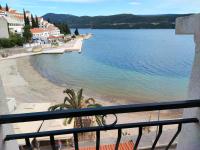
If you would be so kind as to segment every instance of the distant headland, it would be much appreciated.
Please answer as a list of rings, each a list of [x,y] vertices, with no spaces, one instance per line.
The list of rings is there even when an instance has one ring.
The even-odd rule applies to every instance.
[[[173,14],[153,15],[141,15],[125,14],[121,14],[106,16],[93,16],[95,17],[87,16],[77,16],[65,14],[60,14],[48,13],[43,16],[44,18],[52,23],[66,23],[68,24],[70,28],[83,28],[104,29],[171,29],[175,28],[175,21],[177,17],[187,16],[192,14]]]

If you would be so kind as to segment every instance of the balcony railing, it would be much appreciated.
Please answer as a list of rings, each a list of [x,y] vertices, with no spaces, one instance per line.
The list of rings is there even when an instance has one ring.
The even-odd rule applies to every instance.
[[[77,117],[92,116],[97,115],[102,116],[102,119],[109,115],[113,115],[117,118],[113,123],[109,125],[105,124],[102,126],[98,126],[79,128],[66,129],[62,130],[48,131],[37,132],[31,133],[17,134],[7,135],[5,138],[5,142],[11,140],[24,139],[28,148],[32,149],[30,141],[30,138],[49,137],[52,149],[56,150],[54,136],[60,135],[73,134],[74,140],[74,144],[75,150],[79,150],[79,141],[78,134],[81,133],[92,132],[96,132],[96,150],[100,150],[100,135],[101,131],[118,130],[118,134],[117,141],[115,146],[115,150],[118,150],[122,135],[122,130],[130,128],[137,128],[139,132],[136,140],[134,144],[134,150],[138,149],[138,145],[143,134],[143,128],[146,127],[152,127],[150,126],[158,127],[158,133],[154,141],[151,150],[155,149],[159,139],[162,134],[163,127],[171,125],[178,125],[177,130],[173,137],[169,142],[170,143],[166,146],[166,150],[169,149],[181,131],[183,125],[190,123],[197,123],[200,121],[196,118],[185,118],[179,119],[165,120],[145,122],[130,123],[122,124],[118,124],[117,116],[118,114],[127,113],[141,112],[163,110],[180,109],[187,108],[200,107],[200,100],[190,100],[186,101],[167,102],[157,103],[139,104],[129,105],[111,106],[107,107],[95,108],[84,109],[70,110],[59,111],[49,112],[41,112],[21,114],[16,114],[4,115],[0,116],[0,124],[6,124],[35,121],[57,119],[73,117]]]

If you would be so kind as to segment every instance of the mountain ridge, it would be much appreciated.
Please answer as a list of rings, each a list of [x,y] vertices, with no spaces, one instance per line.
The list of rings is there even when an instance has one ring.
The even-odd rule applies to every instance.
[[[51,22],[52,23],[61,23],[68,24],[70,28],[84,28],[105,29],[171,29],[175,28],[175,21],[177,17],[181,17],[190,15],[192,14],[170,14],[150,15],[144,15],[124,14],[120,14],[105,16],[77,16],[69,14],[62,14],[48,13],[43,16],[43,18]]]

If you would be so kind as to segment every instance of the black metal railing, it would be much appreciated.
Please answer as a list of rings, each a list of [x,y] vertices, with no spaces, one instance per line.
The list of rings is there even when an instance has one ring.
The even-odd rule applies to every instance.
[[[115,150],[119,150],[118,149],[121,139],[123,129],[132,128],[138,128],[138,136],[134,144],[134,150],[138,148],[139,143],[142,136],[144,127],[151,127],[153,126],[158,127],[158,133],[154,141],[152,146],[152,150],[155,149],[161,135],[162,135],[162,131],[164,126],[173,125],[178,125],[177,130],[173,137],[169,142],[170,143],[166,146],[166,150],[169,149],[181,131],[183,125],[190,123],[199,123],[199,120],[196,118],[189,118],[166,120],[145,122],[131,123],[121,124],[117,124],[118,120],[117,119],[117,114],[137,112],[154,111],[159,110],[163,110],[180,109],[187,108],[200,107],[200,100],[189,100],[187,101],[166,102],[158,103],[141,104],[127,105],[113,106],[97,108],[82,109],[72,110],[56,111],[52,112],[38,112],[34,113],[18,114],[4,115],[0,116],[0,124],[6,124],[15,123],[36,121],[45,120],[75,117],[93,116],[96,115],[101,116],[103,120],[107,115],[114,115],[116,119],[113,123],[109,125],[105,124],[101,126],[97,126],[80,128],[65,129],[63,130],[45,131],[32,133],[16,134],[8,135],[5,137],[5,141],[21,139],[25,139],[27,147],[31,148],[30,138],[49,137],[52,149],[54,150],[56,149],[54,136],[60,135],[73,134],[74,138],[74,144],[75,150],[79,150],[79,141],[78,134],[88,132],[96,132],[96,149],[99,150],[100,148],[100,135],[101,131],[118,130],[118,135],[117,140],[115,146]]]

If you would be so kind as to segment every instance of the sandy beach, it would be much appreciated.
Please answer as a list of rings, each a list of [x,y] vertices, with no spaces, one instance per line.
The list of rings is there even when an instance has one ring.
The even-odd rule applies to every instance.
[[[51,102],[55,103],[63,101],[64,97],[63,91],[65,88],[54,84],[47,79],[43,77],[32,67],[28,57],[25,57],[17,59],[13,59],[1,61],[0,66],[1,70],[0,73],[6,93],[7,97],[14,97],[18,103],[29,102],[39,103],[46,102]],[[167,118],[174,117],[179,117],[181,113],[174,113],[174,111],[169,111],[171,112],[163,112],[163,117],[165,117],[165,113]],[[113,105],[117,105],[118,103],[111,102],[107,102],[103,100],[98,100],[98,102],[105,106]],[[152,116],[154,116],[154,113],[152,113]],[[145,116],[147,116],[146,113]]]
[[[0,62],[0,73],[5,91],[7,97],[11,97],[15,98],[18,104],[21,103],[46,103],[44,102],[53,103],[61,103],[63,100],[65,95],[61,92],[66,88],[58,86],[52,83],[45,78],[43,77],[32,67],[28,57],[22,57],[24,58],[5,60]],[[118,115],[118,123],[124,123],[144,121],[149,121],[149,119],[153,120],[157,120],[158,114],[158,112],[143,112],[139,113],[123,114]],[[167,119],[180,117],[182,112],[180,111],[161,111],[160,115],[160,119]],[[118,103],[114,103],[106,102],[102,100],[98,100],[98,103],[100,103],[105,106],[114,105]],[[125,130],[124,132],[126,133],[137,134],[137,132],[132,132],[131,128],[130,130]],[[115,132],[113,131],[112,135],[109,131],[109,134],[105,133],[106,136],[111,138]],[[166,130],[172,130],[177,126],[170,126],[165,129]],[[155,132],[155,128],[151,130]]]

